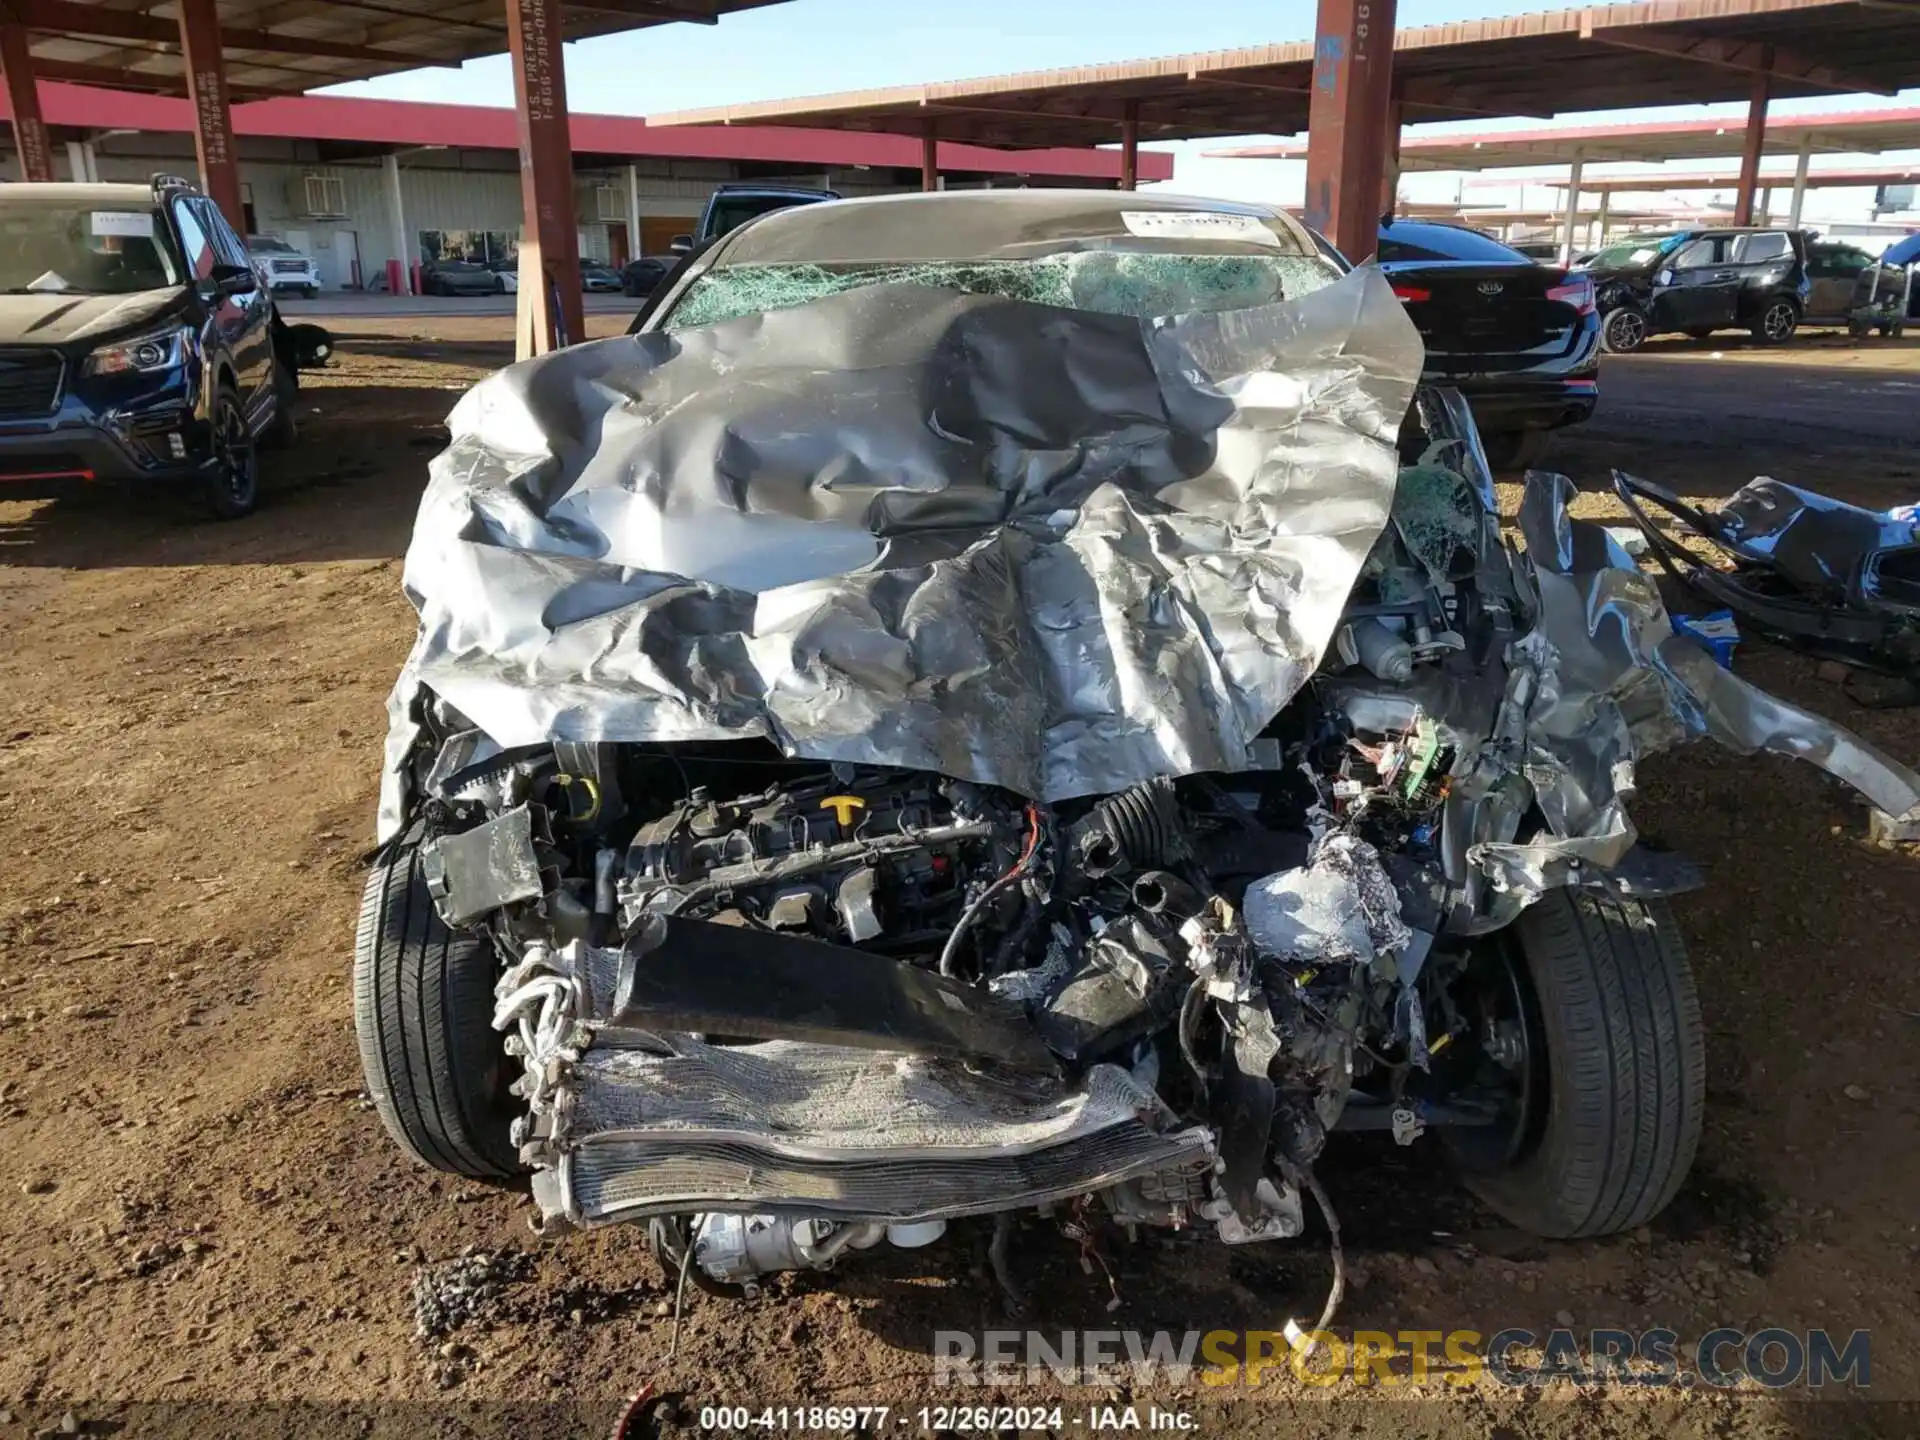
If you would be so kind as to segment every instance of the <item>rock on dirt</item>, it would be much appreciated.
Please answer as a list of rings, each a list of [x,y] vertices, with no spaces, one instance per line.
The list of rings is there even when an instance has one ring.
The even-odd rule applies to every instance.
[[[505,1250],[497,1252],[478,1252],[415,1271],[412,1292],[417,1338],[435,1340],[470,1322],[492,1316],[508,1286],[527,1278],[533,1270],[533,1257],[521,1251]]]

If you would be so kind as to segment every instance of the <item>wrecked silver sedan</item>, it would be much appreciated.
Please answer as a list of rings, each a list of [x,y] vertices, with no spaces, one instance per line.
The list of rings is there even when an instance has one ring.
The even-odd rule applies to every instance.
[[[1084,1225],[1162,1226],[1234,1244],[1300,1235],[1327,1133],[1347,1126],[1446,1150],[1472,1189],[1517,1224],[1547,1236],[1594,1236],[1642,1224],[1672,1198],[1695,1154],[1705,1090],[1700,1010],[1665,895],[1695,882],[1685,862],[1640,845],[1625,809],[1642,755],[1695,736],[1805,757],[1862,790],[1894,834],[1920,821],[1920,780],[1844,731],[1751,688],[1670,627],[1654,588],[1603,530],[1568,516],[1569,482],[1533,476],[1509,547],[1472,419],[1456,394],[1417,389],[1423,351],[1389,286],[1276,211],[1152,196],[1022,190],[835,203],[768,215],[708,250],[661,290],[629,337],[580,346],[494,374],[458,403],[405,563],[420,634],[393,694],[377,863],[359,921],[354,1002],[367,1081],[388,1130],[419,1161],[469,1177],[527,1177],[547,1230],[642,1219],[669,1260],[736,1286],[882,1244],[925,1245],[956,1219],[1054,1208]]]

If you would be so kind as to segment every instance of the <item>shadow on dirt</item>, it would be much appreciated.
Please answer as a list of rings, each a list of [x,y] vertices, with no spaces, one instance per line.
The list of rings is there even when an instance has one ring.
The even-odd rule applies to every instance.
[[[214,521],[193,488],[145,489],[120,485],[74,485],[36,502],[0,492],[0,565],[73,569],[272,564],[400,558],[406,549],[429,461],[447,443],[443,419],[451,398],[443,392],[415,387],[335,385],[302,393],[300,434],[290,449],[260,455],[261,499],[256,513],[235,521]]]

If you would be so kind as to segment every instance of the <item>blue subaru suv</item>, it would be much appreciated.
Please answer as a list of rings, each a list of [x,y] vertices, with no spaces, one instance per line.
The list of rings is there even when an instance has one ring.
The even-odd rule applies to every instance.
[[[218,518],[249,514],[258,499],[257,449],[292,437],[293,360],[276,350],[277,315],[242,242],[210,199],[182,180],[157,176],[152,184],[0,184],[0,497],[27,498],[93,481],[190,486]]]

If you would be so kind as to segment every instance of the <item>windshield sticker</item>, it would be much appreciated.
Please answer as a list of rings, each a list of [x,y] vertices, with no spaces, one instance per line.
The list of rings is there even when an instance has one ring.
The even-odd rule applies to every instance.
[[[1143,238],[1226,241],[1256,244],[1280,249],[1280,237],[1256,216],[1223,212],[1175,211],[1123,211],[1121,218],[1129,233]]]
[[[94,211],[91,215],[91,233],[95,236],[143,237],[150,238],[154,235],[154,217],[150,212]]]

